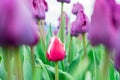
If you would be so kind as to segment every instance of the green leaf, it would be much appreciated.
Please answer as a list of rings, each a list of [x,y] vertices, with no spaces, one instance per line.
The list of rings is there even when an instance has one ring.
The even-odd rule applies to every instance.
[[[73,72],[79,64],[81,55],[83,50],[79,51],[79,52],[71,63],[68,67],[67,70],[71,75]]]
[[[0,62],[1,64],[2,57],[1,55],[0,58]]]

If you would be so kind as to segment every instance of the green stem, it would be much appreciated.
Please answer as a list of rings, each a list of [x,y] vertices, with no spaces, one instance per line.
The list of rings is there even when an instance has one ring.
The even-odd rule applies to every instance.
[[[45,54],[46,52],[46,45],[45,41],[46,43],[45,39],[44,28],[44,21],[38,21],[38,22],[40,29],[40,33],[42,44],[44,51]],[[46,57],[47,56],[44,56],[45,62],[46,64],[46,59],[47,61]],[[41,23],[42,23],[42,24],[41,25]]]
[[[68,60],[69,64],[71,60],[71,54],[70,50],[71,52],[72,41],[72,37],[70,37],[69,49],[68,56]]]
[[[108,80],[108,71],[110,59],[109,54],[110,54],[108,49],[105,50],[105,55],[102,68],[100,75],[100,76],[99,80],[101,80],[101,76],[102,78],[102,80]]]
[[[56,62],[55,65],[55,80],[59,80],[59,76],[58,69],[58,62]]]
[[[18,80],[24,80],[23,75],[23,68],[21,59],[19,51],[19,48],[18,47],[14,49],[14,53],[13,56],[14,54],[15,67],[15,72],[17,79]]]
[[[60,26],[61,31],[60,29],[61,33],[61,41],[64,42],[64,32],[63,34],[62,30],[64,27],[63,25],[62,27],[63,21],[63,11],[64,5],[65,4],[61,3],[61,16],[60,21],[61,19],[60,23],[61,21]]]
[[[12,80],[12,75],[11,68],[12,70],[11,65],[11,61],[12,57],[11,54],[13,54],[9,52],[11,52],[10,47],[4,47],[3,50],[3,54],[4,66],[7,73],[7,79],[5,80]]]
[[[30,47],[31,51],[31,57],[32,69],[32,74],[33,74],[32,78],[34,79],[35,66],[34,55],[34,47],[32,46]]]
[[[61,16],[60,21],[61,19],[60,24],[60,34],[61,40],[64,44],[64,32],[62,32],[62,30],[64,27],[63,25],[62,27],[63,21],[63,13],[64,3],[61,3]],[[61,61],[62,69],[63,71],[64,69],[64,61]]]
[[[84,57],[86,57],[87,56],[86,51],[86,44],[85,37],[85,33],[83,33],[82,36],[83,45],[84,53]]]
[[[94,63],[95,71],[95,80],[97,80],[97,71],[96,60],[95,52],[93,52]]]

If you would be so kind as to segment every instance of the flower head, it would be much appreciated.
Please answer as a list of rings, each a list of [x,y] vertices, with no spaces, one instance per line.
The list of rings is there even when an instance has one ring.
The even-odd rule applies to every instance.
[[[70,3],[70,0],[58,0],[56,1],[64,3],[65,2],[66,3]]]
[[[48,60],[55,62],[63,60],[65,57],[65,52],[66,54],[65,50],[65,46],[64,45],[57,36],[53,36],[55,37],[52,37],[49,45],[47,53],[46,53]]]
[[[116,26],[115,26],[117,21],[115,20],[114,15],[114,8],[113,6],[116,6],[112,4],[112,5],[110,3],[115,0],[110,0],[110,2],[107,2],[107,0],[96,0],[94,8],[94,10],[91,20],[91,24],[89,28],[89,33],[88,35],[92,45],[96,45],[101,44],[105,45],[107,48],[112,48],[114,44],[114,38],[116,34]]]
[[[37,43],[39,39],[38,31],[38,27],[33,18],[32,19],[32,15],[27,6],[26,7],[27,3],[23,0],[2,0],[0,3],[0,18],[1,16],[0,21],[0,45],[24,45],[22,44],[29,45],[33,45]]]
[[[79,33],[84,33],[88,32],[88,30],[89,22],[87,17],[83,11],[79,11],[76,18],[76,23],[77,27],[76,25],[76,31]]]
[[[81,5],[78,1],[77,3],[73,4],[72,13],[76,15],[78,15],[76,14],[80,11],[84,11],[84,9],[82,5],[82,3]]]
[[[89,22],[87,17],[83,11],[79,11],[77,14],[76,20],[72,23],[71,30],[71,36],[75,36],[76,38],[81,32],[81,34],[84,33],[88,32]]]
[[[29,3],[29,7],[33,15],[33,17],[37,18],[38,19],[45,19],[45,12],[49,11],[48,10],[48,5],[46,1],[44,0],[29,0],[28,3]]]

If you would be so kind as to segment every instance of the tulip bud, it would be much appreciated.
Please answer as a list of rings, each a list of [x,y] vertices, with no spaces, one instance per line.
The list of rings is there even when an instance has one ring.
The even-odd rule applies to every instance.
[[[58,0],[56,1],[64,3],[65,2],[66,3],[70,3],[70,0]]]
[[[77,3],[73,4],[72,13],[76,15],[78,15],[76,14],[80,11],[84,11],[84,9],[82,5],[82,3],[81,5],[78,1]]]
[[[65,57],[65,53],[66,53],[64,44],[63,44],[57,36],[53,36],[55,37],[52,37],[49,45],[47,53],[46,53],[48,60],[55,62],[63,60]]]

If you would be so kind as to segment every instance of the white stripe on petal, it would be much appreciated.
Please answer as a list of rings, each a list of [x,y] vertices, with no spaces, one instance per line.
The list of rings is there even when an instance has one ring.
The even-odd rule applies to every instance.
[[[51,38],[50,44],[48,48],[48,54],[50,54],[50,51],[53,44],[55,40],[55,36]]]

